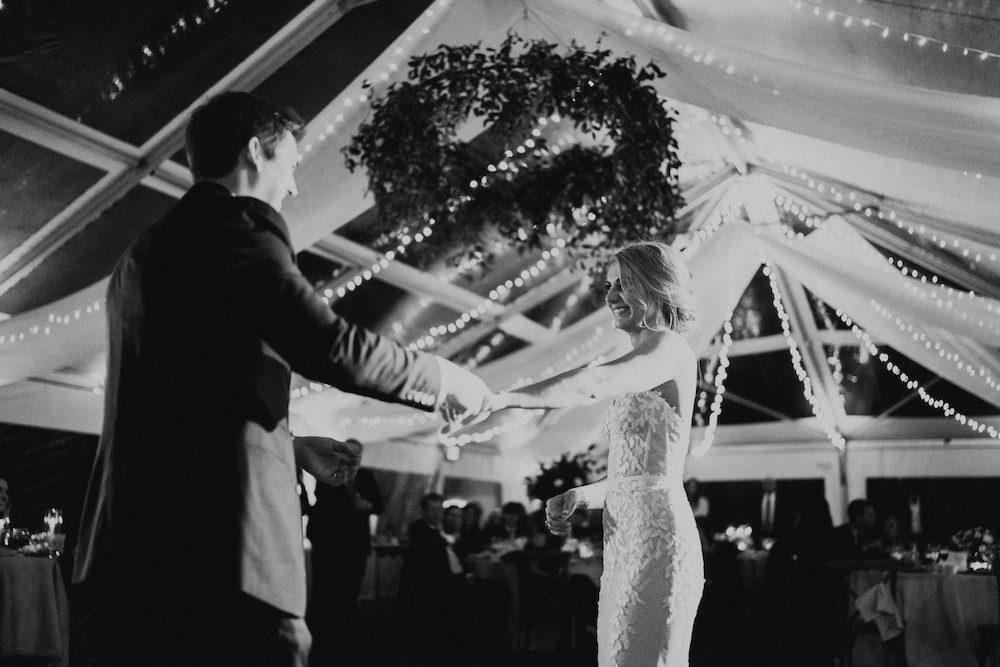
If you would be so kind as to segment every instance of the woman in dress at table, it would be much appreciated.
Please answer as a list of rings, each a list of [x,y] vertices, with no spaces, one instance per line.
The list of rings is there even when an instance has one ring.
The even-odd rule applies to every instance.
[[[569,532],[572,512],[604,504],[605,547],[598,620],[599,666],[604,667],[687,666],[692,630],[703,587],[703,557],[696,523],[682,482],[695,394],[698,359],[682,334],[693,327],[694,316],[688,271],[677,252],[665,244],[649,242],[630,245],[616,252],[608,266],[605,301],[614,316],[615,326],[630,335],[632,350],[608,363],[573,370],[511,392],[502,392],[493,399],[493,408],[554,408],[584,405],[612,397],[602,425],[609,439],[608,478],[604,482],[576,488],[549,499],[545,508],[550,531],[563,536]]]

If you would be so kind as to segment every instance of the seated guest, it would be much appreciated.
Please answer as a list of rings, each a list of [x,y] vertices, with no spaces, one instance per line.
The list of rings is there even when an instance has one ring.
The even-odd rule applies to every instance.
[[[881,542],[875,531],[877,519],[874,507],[867,499],[855,499],[850,502],[847,509],[848,521],[834,529],[831,538],[828,560],[853,560],[880,557]]]
[[[473,501],[466,504],[462,509],[462,526],[459,540],[465,553],[469,554],[482,552],[489,547],[488,541],[484,539],[481,523],[483,508],[478,502]]]
[[[442,532],[447,535],[450,535],[457,539],[461,533],[462,521],[462,508],[456,505],[452,505],[443,509],[442,524]]]
[[[524,550],[539,551],[559,551],[565,542],[566,537],[553,535],[546,526],[545,509],[539,509],[532,513],[529,518],[529,526],[530,534]]]
[[[410,642],[415,664],[453,664],[457,660],[455,639],[456,619],[464,618],[465,597],[463,568],[451,548],[452,536],[446,536],[442,529],[443,498],[440,494],[432,492],[424,495],[420,501],[422,516],[409,526],[407,536],[409,548],[405,553],[400,575],[400,595],[406,617],[406,626],[410,631]]]
[[[502,506],[499,518],[488,522],[484,530],[486,539],[491,540],[513,540],[518,537],[528,537],[530,532],[526,508],[521,502],[510,501]]]
[[[904,533],[900,522],[898,518],[892,515],[888,515],[882,519],[881,528],[881,550],[883,555],[890,556],[895,552],[905,551],[909,548],[909,544]]]

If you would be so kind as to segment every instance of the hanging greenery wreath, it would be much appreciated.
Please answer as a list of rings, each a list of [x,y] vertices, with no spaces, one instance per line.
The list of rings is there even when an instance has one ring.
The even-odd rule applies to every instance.
[[[606,250],[639,239],[671,240],[675,232],[674,214],[683,201],[676,181],[680,163],[673,131],[674,111],[665,106],[649,82],[665,75],[653,62],[637,69],[634,58],[613,58],[609,50],[587,50],[575,43],[562,55],[552,43],[525,40],[512,33],[498,48],[482,48],[480,44],[439,47],[436,51],[410,59],[408,80],[392,84],[383,96],[371,101],[371,115],[344,149],[348,169],[365,168],[377,206],[378,233],[402,235],[404,228],[417,229],[434,219],[437,242],[490,259],[491,246],[483,241],[491,232],[511,240],[518,249],[538,248],[546,236],[561,235],[572,258],[591,269],[602,264]],[[459,129],[471,117],[480,118],[487,129],[485,142],[504,146],[505,155],[492,158],[498,167],[490,173],[478,144],[458,139]],[[588,141],[564,149],[547,141],[544,133],[531,131],[556,119],[570,122]]]

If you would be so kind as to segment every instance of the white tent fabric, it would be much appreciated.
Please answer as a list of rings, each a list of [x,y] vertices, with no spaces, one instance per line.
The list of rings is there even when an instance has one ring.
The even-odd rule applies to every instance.
[[[341,148],[367,115],[367,95],[378,94],[404,74],[406,58],[446,43],[499,43],[512,29],[523,36],[563,43],[601,44],[619,54],[656,62],[669,74],[655,85],[664,96],[681,103],[731,117],[750,129],[776,165],[795,164],[838,181],[859,183],[909,205],[910,212],[939,218],[939,226],[985,253],[1000,244],[996,216],[1000,206],[1000,99],[879,83],[740,48],[618,10],[593,0],[439,0],[311,123],[302,145],[305,158],[298,173],[300,194],[285,207],[296,247],[304,249],[371,206],[364,175],[346,172]],[[998,307],[994,300],[956,299],[951,309],[938,308],[929,287],[912,284],[877,262],[862,271],[855,259],[876,253],[846,225],[831,219],[828,228],[797,244],[748,233],[749,229],[725,226],[690,262],[703,307],[704,335],[710,337],[723,321],[765,255],[830,304],[842,309],[877,337],[955,383],[996,404],[997,348]],[[103,281],[47,307],[0,322],[0,383],[12,387],[11,396],[26,396],[17,383],[30,377],[94,358],[105,346]],[[362,426],[375,438],[424,441],[441,425],[437,418],[401,414],[397,408],[339,397],[335,403],[353,408],[349,423],[329,407],[336,393],[328,389],[294,401],[292,410],[308,429],[330,432]],[[561,333],[552,345],[526,350],[483,370],[492,386],[508,386],[523,376],[525,368],[540,369],[578,349],[564,364],[579,363],[616,350],[606,315],[598,314]],[[540,425],[558,428],[579,445],[595,409],[585,415],[572,411],[545,416]],[[871,308],[872,294],[918,328],[905,333]],[[18,422],[24,402],[0,398],[0,418]],[[94,411],[94,395],[78,390],[79,406],[66,414]],[[90,432],[99,418],[92,415],[77,427]],[[365,80],[374,83],[371,92],[361,90]],[[723,256],[725,269],[710,269]]]
[[[759,235],[758,240],[768,257],[830,305],[843,311],[867,331],[921,363],[949,381],[1000,407],[1000,395],[995,379],[1000,377],[1000,357],[993,348],[1000,344],[1000,301],[954,293],[941,286],[928,285],[902,276],[852,228],[838,218],[831,218],[823,228],[800,242],[786,242],[777,235]]]

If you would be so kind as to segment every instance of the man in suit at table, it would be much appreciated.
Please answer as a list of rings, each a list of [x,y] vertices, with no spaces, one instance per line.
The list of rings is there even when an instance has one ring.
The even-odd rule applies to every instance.
[[[228,93],[215,97],[193,113],[186,135],[188,159],[196,183],[165,217],[140,235],[120,259],[110,279],[107,297],[109,347],[104,422],[82,517],[74,580],[88,642],[103,665],[304,665],[311,639],[304,623],[306,592],[301,512],[296,491],[296,468],[302,467],[325,483],[344,483],[360,464],[360,448],[327,438],[292,436],[287,428],[291,371],[350,392],[430,411],[440,408],[450,414],[481,411],[488,390],[481,380],[445,360],[410,350],[336,316],[297,268],[287,225],[279,212],[286,196],[296,194],[297,139],[303,127],[297,116],[248,93]]]
[[[783,488],[774,478],[768,476],[761,481],[760,500],[755,505],[756,512],[755,519],[751,525],[757,538],[774,537],[786,531],[791,527],[792,503],[791,493],[787,488]]]

